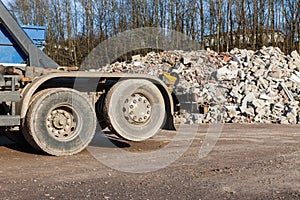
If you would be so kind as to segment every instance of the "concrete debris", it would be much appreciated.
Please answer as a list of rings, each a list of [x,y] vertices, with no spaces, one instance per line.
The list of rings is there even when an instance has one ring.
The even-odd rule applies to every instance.
[[[132,60],[135,61],[140,61],[141,57],[141,55],[134,55],[136,56],[132,56]]]
[[[176,123],[218,123],[222,122],[231,123],[266,123],[299,124],[300,108],[299,110],[300,90],[300,55],[295,51],[289,55],[285,55],[279,48],[269,47],[265,47],[258,51],[235,49],[228,53],[219,53],[209,50],[193,51],[189,52],[181,51],[169,51],[158,53],[152,52],[143,57],[139,55],[132,57],[132,60],[120,63],[114,63],[97,70],[103,72],[119,72],[128,73],[149,74],[161,78],[167,85],[172,92],[177,95],[182,110],[176,114],[175,119]]]

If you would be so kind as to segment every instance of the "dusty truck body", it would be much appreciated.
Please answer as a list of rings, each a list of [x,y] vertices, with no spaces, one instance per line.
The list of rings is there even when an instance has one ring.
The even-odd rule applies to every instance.
[[[151,137],[162,128],[167,129],[174,129],[173,118],[173,111],[174,107],[172,97],[164,83],[155,77],[145,75],[138,75],[76,71],[72,68],[61,67],[41,51],[39,44],[44,40],[40,31],[44,31],[42,27],[20,27],[1,1],[0,6],[0,114],[0,123],[1,131],[11,138],[17,138],[21,135],[34,148],[56,156],[75,154],[86,148],[94,136],[97,129],[108,127],[114,133],[125,139],[135,141],[141,141]]]

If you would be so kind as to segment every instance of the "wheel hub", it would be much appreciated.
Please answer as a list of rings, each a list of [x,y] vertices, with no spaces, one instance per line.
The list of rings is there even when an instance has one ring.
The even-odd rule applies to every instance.
[[[64,140],[64,141],[72,138],[75,134],[76,120],[72,112],[73,111],[66,107],[60,107],[62,108],[57,108],[53,110],[48,114],[47,119],[47,129],[50,134],[56,139],[60,140]]]
[[[150,118],[152,110],[152,108],[151,104],[148,99],[144,96],[140,94],[135,94],[126,99],[123,109],[125,117],[129,122],[134,123],[146,123]]]

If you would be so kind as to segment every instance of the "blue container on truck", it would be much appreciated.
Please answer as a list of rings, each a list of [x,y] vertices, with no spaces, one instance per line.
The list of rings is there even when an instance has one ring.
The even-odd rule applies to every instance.
[[[0,63],[7,63],[22,64],[26,64],[27,62],[28,56],[23,51],[17,43],[6,30],[2,24],[0,24],[0,55],[1,55],[0,59]],[[43,50],[46,38],[46,27],[44,26],[22,26],[22,28],[36,46],[42,50]]]

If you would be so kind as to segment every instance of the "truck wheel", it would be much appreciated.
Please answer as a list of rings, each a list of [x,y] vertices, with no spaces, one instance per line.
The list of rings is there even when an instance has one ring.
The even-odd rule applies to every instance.
[[[94,136],[97,122],[96,119],[94,107],[85,96],[75,90],[66,88],[62,89],[54,89],[43,91],[35,97],[29,108],[23,127],[23,135],[30,145],[51,155],[60,156],[76,154],[86,148]]]
[[[112,132],[127,140],[134,141],[143,141],[155,135],[163,125],[165,117],[165,106],[163,97],[159,89],[154,84],[146,80],[134,79],[132,80],[127,80],[119,82],[113,86],[107,94],[105,102],[104,113],[108,121],[108,126]]]

